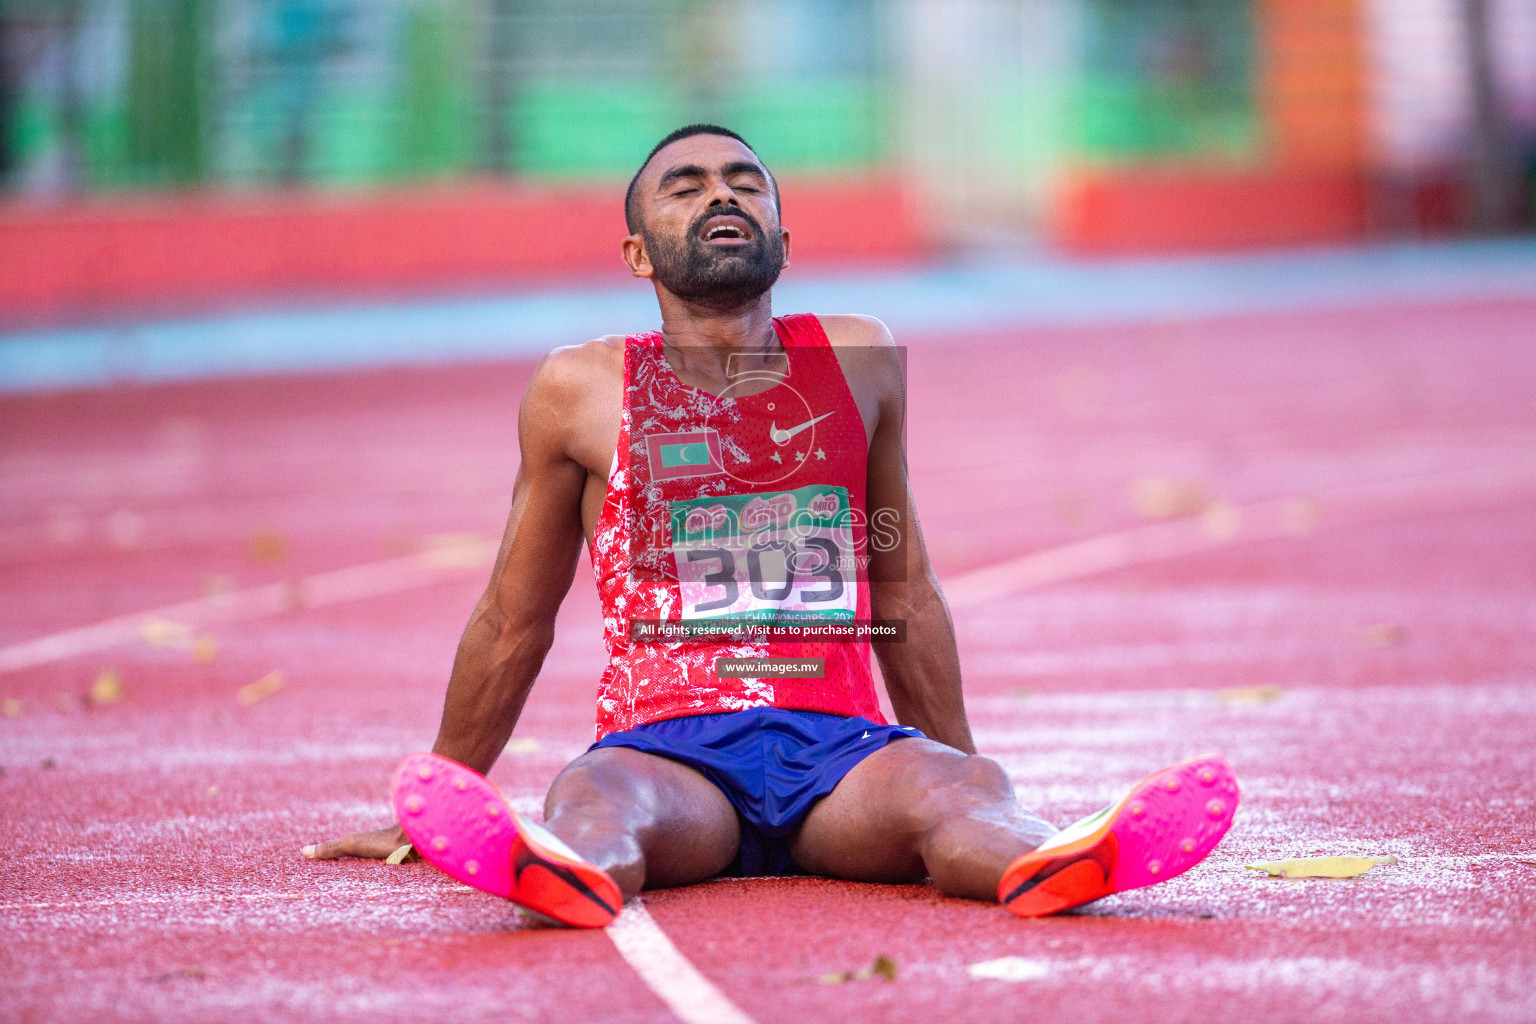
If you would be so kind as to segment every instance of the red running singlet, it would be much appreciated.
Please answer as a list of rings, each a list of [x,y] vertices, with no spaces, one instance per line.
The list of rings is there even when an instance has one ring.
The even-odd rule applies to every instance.
[[[734,377],[720,397],[681,382],[668,360],[659,331],[625,338],[624,400],[619,439],[591,552],[609,659],[597,693],[597,737],[659,720],[766,706],[866,717],[883,724],[870,670],[868,641],[697,640],[641,641],[631,639],[631,623],[638,620],[818,624],[869,620],[865,499],[868,445],[862,419],[821,322],[809,313],[773,319],[788,360],[788,374],[757,394],[732,394],[763,386],[763,376]],[[824,658],[823,678],[723,678],[716,674],[716,658]]]

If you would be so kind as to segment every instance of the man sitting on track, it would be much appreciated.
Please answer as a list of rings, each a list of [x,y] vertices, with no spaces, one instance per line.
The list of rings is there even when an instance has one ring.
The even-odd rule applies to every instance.
[[[629,186],[623,256],[635,276],[652,279],[663,319],[660,332],[605,338],[551,352],[534,373],[518,414],[521,460],[504,537],[490,583],[459,643],[434,752],[410,755],[396,773],[393,794],[399,825],[303,848],[307,858],[384,857],[407,842],[445,873],[562,924],[604,926],[641,888],[686,885],[722,874],[771,875],[798,871],[868,882],[932,882],[949,896],[1000,901],[1019,916],[1043,915],[1178,875],[1205,857],[1228,830],[1239,794],[1223,759],[1202,756],[1153,773],[1107,809],[1062,831],[1021,807],[1001,766],[976,754],[964,709],[953,628],[911,508],[902,432],[905,407],[901,364],[887,328],[870,316],[772,316],[770,292],[790,252],[775,180],[743,140],[723,128],[694,124],[662,139]],[[583,538],[592,554],[610,661],[598,688],[597,743],[560,773],[548,792],[542,827],[515,813],[485,777],[510,736],[552,640],[557,611],[573,580]],[[818,627],[904,621],[905,638],[874,643],[898,726],[883,721],[870,670],[870,641],[816,639]],[[746,625],[799,625],[811,639],[749,633]],[[659,625],[716,630],[703,636],[655,635]],[[807,665],[751,665],[750,659],[794,659]]]

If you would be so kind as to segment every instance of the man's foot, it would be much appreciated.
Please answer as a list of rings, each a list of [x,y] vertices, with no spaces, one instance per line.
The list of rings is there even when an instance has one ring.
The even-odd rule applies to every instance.
[[[580,927],[603,927],[615,918],[623,902],[619,888],[607,872],[580,857],[553,834],[513,811],[496,787],[478,773],[450,759],[429,753],[412,753],[402,761],[395,774],[392,791],[395,811],[401,826],[417,851],[442,872],[471,886],[508,899],[535,914],[563,924]]]
[[[1061,831],[1037,849],[1020,857],[1005,872],[999,887],[999,900],[1012,912],[1024,918],[1047,915],[1107,896],[1174,878],[1206,857],[1229,830],[1239,798],[1239,789],[1230,765],[1220,756],[1208,755],[1181,762],[1156,772],[1134,785],[1124,798]]]

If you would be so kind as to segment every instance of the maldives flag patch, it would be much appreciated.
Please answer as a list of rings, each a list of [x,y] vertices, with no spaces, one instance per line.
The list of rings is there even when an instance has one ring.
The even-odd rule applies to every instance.
[[[721,474],[724,470],[718,434],[712,428],[697,431],[651,434],[646,439],[648,461],[652,481],[659,481]]]

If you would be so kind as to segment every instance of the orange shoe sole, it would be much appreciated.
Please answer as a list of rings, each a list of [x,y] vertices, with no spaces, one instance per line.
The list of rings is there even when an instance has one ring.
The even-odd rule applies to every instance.
[[[1063,832],[1083,831],[1066,841],[1026,853],[1008,867],[999,885],[998,898],[1008,910],[1023,918],[1049,915],[1111,895],[1174,878],[1207,857],[1229,830],[1240,794],[1237,782],[1229,764],[1219,756],[1202,756],[1162,769],[1139,782],[1119,802]]]

